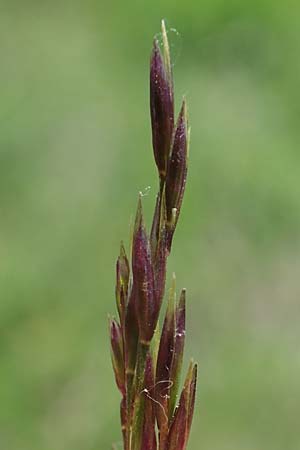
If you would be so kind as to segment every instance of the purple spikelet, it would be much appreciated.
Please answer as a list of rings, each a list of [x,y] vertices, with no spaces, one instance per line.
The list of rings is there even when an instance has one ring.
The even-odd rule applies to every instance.
[[[152,130],[152,142],[155,160],[161,179],[164,180],[167,172],[167,165],[170,152],[173,131],[174,121],[174,107],[173,92],[172,77],[171,73],[164,63],[163,57],[159,48],[157,40],[154,41],[150,64],[150,107]]]

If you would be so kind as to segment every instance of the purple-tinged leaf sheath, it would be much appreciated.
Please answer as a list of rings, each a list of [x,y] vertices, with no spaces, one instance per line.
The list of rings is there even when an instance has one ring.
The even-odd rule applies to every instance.
[[[185,100],[183,100],[176,127],[171,154],[169,160],[166,181],[166,200],[167,222],[170,236],[169,237],[169,250],[171,246],[171,242],[174,231],[179,215],[183,198],[185,188],[187,173],[188,140],[188,131],[186,105]]]
[[[176,396],[177,396],[180,379],[182,363],[184,347],[185,337],[186,327],[185,329],[186,316],[185,312],[186,312],[185,306],[186,292],[184,288],[181,292],[180,298],[177,306],[175,315],[176,319],[175,339],[174,350],[171,368],[170,369],[170,378],[172,381],[172,385],[170,388],[169,415],[170,418],[173,415],[176,403]]]
[[[141,450],[156,450],[157,446],[156,440],[155,421],[155,416],[153,396],[154,381],[153,364],[152,357],[149,351],[147,356],[145,372],[145,379],[144,383],[145,387],[143,392],[144,396],[144,419],[141,446]]]
[[[124,320],[128,294],[129,280],[130,273],[129,264],[123,243],[121,243],[120,250],[120,254],[117,260],[116,267],[116,299],[118,311],[121,323],[122,324]]]
[[[138,209],[137,212],[133,239],[132,260],[133,284],[133,289],[135,293],[135,301],[136,315],[139,327],[139,341],[147,343],[151,341],[156,326],[159,313],[159,305],[155,294],[154,283],[154,276],[151,258],[150,244],[148,239],[143,221],[142,212],[141,199],[139,199]]]
[[[197,376],[197,366],[190,362],[190,364],[183,389],[181,394],[178,408],[176,410],[170,429],[167,441],[166,450],[185,450],[187,444],[191,426],[194,408]]]
[[[167,167],[167,163],[170,151],[174,122],[174,108],[172,75],[165,66],[158,44],[157,40],[154,41],[150,64],[150,106],[152,130],[152,139],[154,155],[161,181],[165,179]]]
[[[123,341],[121,328],[116,320],[112,319],[110,322],[110,327],[111,349],[112,363],[115,375],[116,382],[119,389],[124,396],[125,392],[125,377],[124,362]]]
[[[158,426],[160,434],[160,444],[162,448],[168,433],[169,417],[168,418],[169,402],[169,394],[171,381],[170,380],[170,368],[171,368],[174,351],[175,325],[175,280],[174,278],[170,291],[169,300],[161,336],[159,350],[157,360],[155,397],[157,402],[156,405],[156,414]]]

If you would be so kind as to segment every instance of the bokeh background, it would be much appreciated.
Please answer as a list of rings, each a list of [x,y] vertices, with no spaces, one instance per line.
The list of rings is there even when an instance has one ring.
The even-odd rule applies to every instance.
[[[152,187],[144,199],[145,213],[149,224],[157,185],[151,147],[149,114],[148,67],[153,35],[159,31],[161,17],[166,19],[173,53],[177,109],[183,93],[187,96],[192,130],[189,177],[184,205],[169,263],[169,276],[175,270],[179,286],[188,288],[188,326],[186,354],[199,361],[200,368],[198,396],[189,450],[296,450],[300,448],[300,348],[299,344],[300,248],[300,86],[300,3],[289,1],[259,0],[143,1],[0,1],[0,254],[0,448],[4,450],[103,450],[120,441],[119,395],[115,387],[110,362],[107,333],[107,315],[114,312],[114,266],[121,238],[128,244],[130,218],[135,212],[138,191]]]

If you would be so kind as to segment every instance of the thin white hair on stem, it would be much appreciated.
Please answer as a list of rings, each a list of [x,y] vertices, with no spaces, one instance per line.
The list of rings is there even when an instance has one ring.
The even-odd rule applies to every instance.
[[[157,404],[162,409],[164,416],[166,420],[167,421],[168,421],[168,417],[165,410],[164,406],[157,400],[152,397],[151,395],[150,397],[149,390],[145,388],[141,393],[144,393],[147,397],[148,398],[153,402]]]
[[[154,390],[152,389],[154,389],[160,384],[166,384],[166,387],[163,389],[167,390],[171,389],[174,383],[172,380],[161,380],[157,382],[147,390],[150,392]]]
[[[160,384],[165,384],[167,385],[163,388],[163,392],[164,391],[168,392],[173,386],[174,382],[171,380],[162,380],[157,382],[155,387]],[[168,397],[168,394],[163,395],[161,391],[160,397],[161,396],[162,397]]]

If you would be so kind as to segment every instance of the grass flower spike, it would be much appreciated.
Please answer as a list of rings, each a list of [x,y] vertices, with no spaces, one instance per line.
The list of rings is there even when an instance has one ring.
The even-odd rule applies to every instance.
[[[182,290],[177,301],[174,275],[168,298],[168,304],[161,330],[158,321],[165,290],[167,259],[172,247],[172,243],[182,204],[187,176],[189,133],[186,102],[183,101],[176,124],[174,126],[174,99],[173,84],[169,46],[164,22],[162,22],[162,51],[155,38],[150,63],[150,107],[153,153],[158,172],[159,186],[150,234],[147,232],[143,216],[141,194],[139,198],[132,240],[132,255],[128,259],[122,243],[116,265],[116,302],[119,319],[111,319],[109,327],[110,333],[112,363],[116,382],[122,396],[120,410],[124,450],[186,450],[194,410],[197,375],[197,365],[191,362],[178,400],[186,327],[185,323],[186,309],[186,290]]]
[[[166,67],[156,38],[153,45],[153,49],[150,66],[150,106],[152,129],[152,140],[155,159],[161,180],[164,181],[167,170],[167,166],[173,132],[174,120],[174,104],[172,78],[170,67]]]

